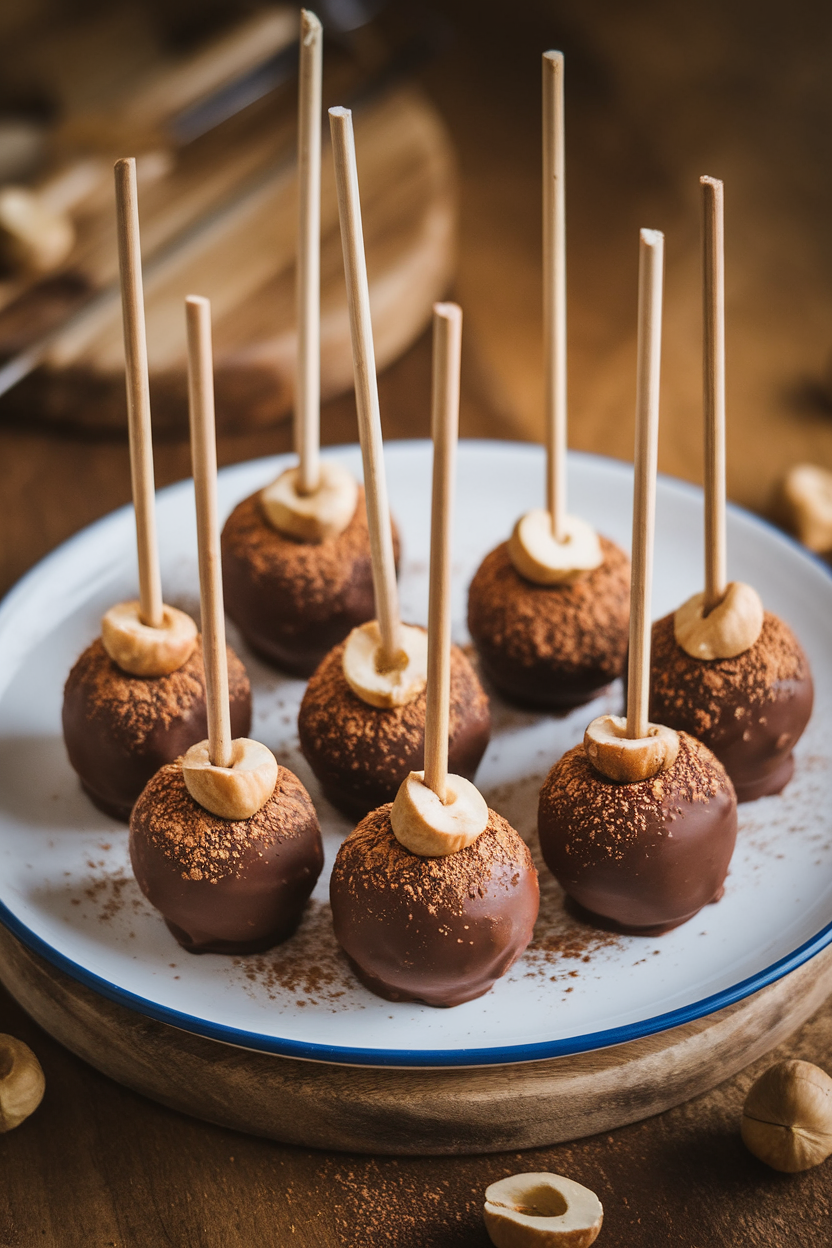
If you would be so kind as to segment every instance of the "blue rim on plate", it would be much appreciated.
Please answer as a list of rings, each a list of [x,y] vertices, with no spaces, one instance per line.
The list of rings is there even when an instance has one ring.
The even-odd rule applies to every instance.
[[[726,989],[684,1007],[628,1025],[550,1042],[482,1049],[426,1050],[382,1050],[323,1045],[268,1037],[227,1026],[217,1025],[157,1004],[110,983],[67,958],[26,927],[0,901],[0,920],[23,944],[85,986],[120,1005],[178,1029],[230,1045],[283,1057],[343,1065],[401,1068],[465,1068],[516,1064],[567,1056],[623,1044],[692,1022],[737,1002],[797,969],[832,942],[832,921],[809,941],[762,971]]]
[[[802,966],[832,942],[832,920],[815,934],[795,949],[754,974],[687,1005],[628,1024],[549,1041],[515,1045],[428,1050],[366,1048],[331,1045],[273,1037],[216,1023],[164,1006],[132,992],[88,970],[33,932],[0,900],[0,921],[23,945],[84,986],[119,1005],[170,1026],[226,1044],[282,1057],[344,1065],[399,1068],[463,1068],[513,1064],[550,1059],[619,1045],[690,1023],[738,1002]],[[32,581],[48,574],[49,566],[102,521],[97,521],[74,535],[41,561],[12,588],[0,605],[0,623],[28,592]],[[730,513],[772,533],[779,542],[831,575],[832,567],[771,523],[738,506],[729,504]],[[663,475],[659,479],[698,499],[702,492],[694,485]],[[570,458],[607,462],[619,469],[627,466],[608,457],[570,452]],[[133,512],[129,504],[104,518],[109,520]],[[501,445],[493,441],[471,439],[467,443],[484,447]],[[327,448],[327,453],[344,452],[343,448]]]

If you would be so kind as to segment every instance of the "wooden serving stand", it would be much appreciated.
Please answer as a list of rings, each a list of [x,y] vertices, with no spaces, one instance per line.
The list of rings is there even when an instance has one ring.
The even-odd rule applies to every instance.
[[[832,990],[832,948],[825,949],[800,968],[740,1002],[697,1021],[654,1036],[581,1055],[512,1065],[467,1069],[401,1069],[352,1067],[284,1058],[234,1047],[173,1028],[112,1002],[79,983],[24,946],[0,924],[0,978],[22,1007],[54,1038],[112,1079],[165,1105],[210,1122],[291,1144],[356,1152],[400,1155],[471,1154],[530,1148],[581,1138],[649,1117],[709,1090],[781,1043],[817,1009]]]

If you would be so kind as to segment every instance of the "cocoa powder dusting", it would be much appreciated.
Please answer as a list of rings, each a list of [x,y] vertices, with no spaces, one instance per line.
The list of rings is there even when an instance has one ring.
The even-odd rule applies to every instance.
[[[343,674],[344,641],[330,652],[309,681],[300,710],[301,740],[307,740],[314,755],[326,758],[338,771],[340,761],[383,775],[389,774],[391,764],[419,749],[424,738],[426,705],[425,690],[405,706],[383,709],[369,706],[354,693]],[[456,646],[451,648],[449,739],[453,740],[464,724],[488,717],[488,700],[466,655]]]
[[[680,746],[676,761],[670,769],[646,780],[630,784],[619,783],[605,779],[592,767],[582,743],[568,751],[554,767],[541,791],[541,805],[546,804],[555,816],[582,828],[581,843],[570,844],[564,852],[579,853],[583,843],[590,862],[602,854],[613,860],[623,859],[626,847],[664,818],[674,821],[681,812],[680,803],[706,803],[730,782],[723,767],[709,750],[695,738],[680,731]]]
[[[762,630],[755,644],[737,657],[719,660],[699,660],[688,655],[675,641],[673,613],[655,622],[652,632],[651,698],[686,724],[695,735],[707,734],[715,728],[725,711],[726,699],[730,698],[738,717],[775,700],[777,687],[781,682],[804,681],[810,672],[805,654],[788,626],[774,614],[765,611]]]
[[[534,871],[528,847],[505,819],[490,809],[487,829],[468,847],[443,857],[426,858],[412,853],[399,843],[392,831],[390,816],[391,802],[368,814],[341,846],[332,875],[344,879],[350,893],[361,904],[363,893],[368,890],[378,893],[402,891],[433,914],[443,910],[455,915],[464,914],[466,898],[485,895],[494,882],[495,868],[506,867]]]
[[[67,686],[82,683],[86,690],[85,707],[90,718],[104,717],[113,736],[129,746],[141,746],[155,728],[167,728],[177,719],[187,714],[195,704],[205,704],[205,677],[201,635],[190,657],[184,665],[169,675],[152,678],[135,676],[122,671],[107,653],[99,637],[81,655],[68,675]],[[229,691],[232,701],[245,695],[249,683],[244,666],[232,650],[227,648]]]
[[[613,675],[618,674],[626,652],[629,599],[630,562],[624,550],[600,534],[603,564],[575,582],[545,587],[528,581],[516,571],[508,553],[508,543],[503,543],[486,556],[472,581],[469,599],[469,626],[473,636],[487,638],[490,645],[519,663],[526,664],[555,658],[565,673],[576,672],[593,660],[608,662]]]
[[[341,1001],[356,983],[345,956],[335,940],[330,905],[313,899],[309,902],[301,926],[295,935],[279,947],[266,953],[233,958],[234,978],[242,975],[250,987],[252,996],[257,1000],[264,991],[270,1001],[301,1007],[328,1006],[333,1013],[340,1007],[352,1010],[364,1008],[353,1000],[342,1005]]]
[[[296,837],[297,802],[311,805],[301,784],[291,771],[279,765],[275,791],[262,808],[248,819],[237,821],[227,820],[213,814],[194,801],[186,787],[180,761],[161,767],[142,793],[131,816],[131,827],[140,826],[147,839],[181,867],[183,878],[215,882],[233,873],[259,843],[270,844]]]
[[[332,598],[339,598],[352,578],[356,563],[369,561],[370,553],[364,488],[359,486],[356,510],[347,527],[339,534],[320,543],[303,542],[278,532],[267,520],[261,506],[259,491],[242,501],[229,516],[222,534],[223,551],[247,563],[255,580],[278,584],[293,605],[292,615],[303,609],[313,618],[330,611]],[[395,553],[398,557],[398,536],[393,525]]]

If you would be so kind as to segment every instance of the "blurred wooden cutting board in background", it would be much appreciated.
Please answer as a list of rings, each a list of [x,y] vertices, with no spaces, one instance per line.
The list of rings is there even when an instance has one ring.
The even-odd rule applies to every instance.
[[[187,426],[183,298],[191,291],[209,296],[213,304],[218,416],[221,428],[234,432],[272,424],[292,409],[295,344],[294,265],[296,214],[294,72],[272,92],[186,144],[160,151],[165,115],[192,105],[210,76],[211,58],[203,51],[164,71],[147,69],[105,109],[99,99],[63,117],[51,141],[60,162],[94,154],[107,161],[130,146],[138,153],[151,383],[156,431],[184,431]],[[382,368],[409,347],[428,322],[432,302],[445,292],[453,268],[456,206],[454,156],[439,114],[417,89],[389,82],[389,57],[376,35],[360,44],[337,45],[325,61],[324,104],[356,100],[356,139],[378,364]],[[73,210],[77,242],[59,272],[28,286],[0,312],[0,353],[8,356],[24,347],[90,293],[100,296],[56,331],[40,369],[5,396],[0,409],[7,416],[100,430],[124,429],[123,351],[110,178]],[[329,398],[352,387],[352,364],[334,181],[328,151],[325,147],[322,195],[322,398]],[[274,7],[247,21],[285,17],[295,26],[295,11]],[[116,27],[115,46],[120,53],[128,24]],[[222,57],[222,36],[210,45]]]

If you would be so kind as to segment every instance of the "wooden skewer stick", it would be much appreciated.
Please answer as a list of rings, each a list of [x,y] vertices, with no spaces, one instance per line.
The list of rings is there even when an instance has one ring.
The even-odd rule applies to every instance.
[[[163,621],[163,606],[156,530],[154,474],[150,412],[149,381],[143,289],[135,158],[119,159],[114,166],[118,248],[122,303],[128,421],[132,487],[136,526],[139,578],[140,615],[143,624],[161,628]]]
[[[565,195],[564,166],[564,60],[562,52],[550,51],[543,54],[543,298],[546,438],[547,446],[547,507],[551,517],[553,537],[558,541],[565,540],[566,492],[567,407]]]
[[[643,229],[640,233],[635,457],[634,472],[633,525],[628,678],[627,736],[632,739],[647,736],[648,718],[651,632],[650,626],[655,517],[655,499],[658,441],[664,247],[664,235],[659,231]]]
[[[724,598],[727,585],[726,555],[725,472],[725,330],[723,182],[715,178],[701,176],[703,219],[703,362],[705,445],[705,593],[704,607],[706,614]]]
[[[232,741],[230,719],[227,660],[216,486],[217,468],[210,302],[206,298],[192,295],[186,298],[190,432],[196,506],[203,649],[205,671],[209,750],[210,763],[228,768],[232,762]]]
[[[375,360],[352,120],[350,109],[336,107],[329,110],[349,313],[359,432],[362,453],[376,610],[381,638],[380,663],[394,667],[400,653],[400,619],[391,526],[384,463]]]
[[[298,157],[299,209],[297,267],[297,309],[298,345],[295,411],[295,439],[299,462],[298,490],[302,494],[313,494],[320,484],[320,240],[322,29],[319,18],[307,10],[302,10],[300,25]]]
[[[447,799],[448,749],[450,690],[452,531],[452,522],[456,450],[458,434],[462,313],[458,305],[451,303],[436,303],[433,310],[433,365],[432,410],[433,464],[425,743],[425,782],[444,804]]]

